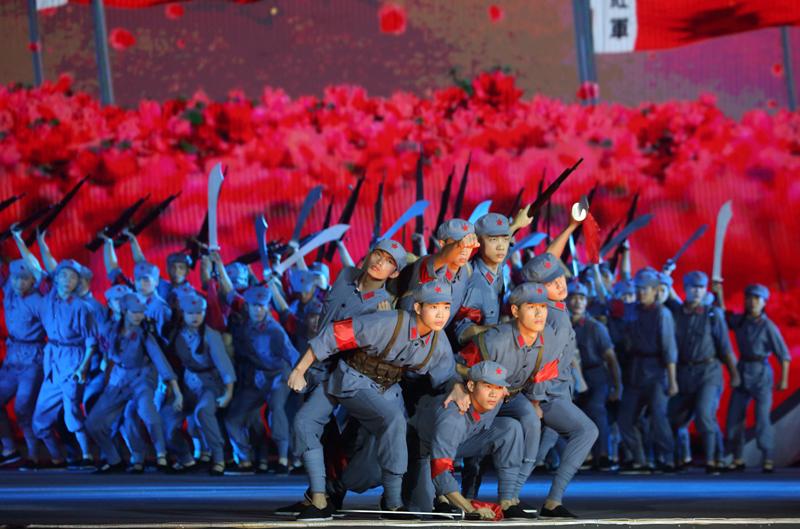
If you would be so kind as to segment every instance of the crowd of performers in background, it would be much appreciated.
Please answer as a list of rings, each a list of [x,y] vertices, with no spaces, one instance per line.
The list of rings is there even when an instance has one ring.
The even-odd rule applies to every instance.
[[[9,337],[0,377],[0,466],[28,471],[94,469],[96,473],[143,473],[147,464],[167,473],[206,471],[211,475],[306,472],[310,485],[304,500],[276,511],[306,521],[331,519],[347,493],[382,486],[381,508],[389,519],[414,519],[412,512],[463,510],[486,518],[535,518],[537,509],[519,500],[523,484],[534,471],[554,471],[553,486],[538,514],[543,518],[574,517],[561,503],[568,484],[579,469],[638,474],[684,472],[693,462],[687,428],[694,419],[706,472],[743,471],[744,415],[751,399],[755,401],[757,443],[763,454],[763,471],[772,471],[773,433],[769,417],[773,388],[786,389],[790,357],[782,336],[764,312],[770,290],[756,282],[746,288],[744,314],[724,310],[722,285],[696,270],[682,277],[685,300],[673,290],[672,266],[631,271],[627,245],[616,270],[606,264],[585,267],[577,276],[558,259],[579,224],[575,217],[541,254],[514,250],[515,234],[532,222],[524,207],[514,218],[488,212],[473,223],[453,218],[435,228],[435,252],[414,255],[394,239],[377,240],[358,264],[340,239],[336,244],[344,266],[332,282],[326,264],[299,261],[282,275],[257,276],[241,262],[225,264],[217,250],[203,256],[198,270],[204,291],[196,291],[187,280],[194,267],[187,253],[172,253],[165,263],[149,263],[134,234],[128,232],[135,268],[121,270],[112,238],[104,242],[105,267],[113,286],[104,293],[105,305],[93,296],[91,270],[72,259],[57,260],[49,251],[43,233],[37,235],[41,261],[28,249],[18,228],[11,231],[21,254],[3,273],[4,310]],[[481,478],[492,465],[498,474],[497,504],[478,502]],[[726,369],[732,391],[724,435],[716,419]],[[20,451],[5,407],[11,400],[28,449]],[[767,358],[776,355],[782,368],[776,384]],[[224,328],[210,324],[212,309],[222,313]],[[99,467],[92,457],[92,442],[103,452]],[[727,331],[734,333],[740,357],[736,360]],[[453,477],[460,465],[461,484]]]

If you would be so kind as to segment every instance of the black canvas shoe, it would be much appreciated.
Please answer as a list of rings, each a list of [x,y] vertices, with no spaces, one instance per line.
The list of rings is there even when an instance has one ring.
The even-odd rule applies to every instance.
[[[522,501],[523,500],[518,500],[517,506],[519,507],[525,512],[529,514],[537,514],[538,510],[533,506]]]
[[[85,458],[80,460],[68,463],[66,467],[70,470],[93,470],[97,468],[94,462],[91,459]]]
[[[530,520],[538,518],[535,513],[528,513],[524,510],[518,505],[512,505],[507,509],[503,509],[503,520]]]
[[[318,521],[329,521],[333,519],[333,515],[336,510],[332,503],[329,501],[324,509],[320,509],[312,504],[305,506],[301,512],[296,517],[297,521],[311,522]]]
[[[124,460],[112,465],[105,461],[104,460],[100,467],[97,468],[91,473],[96,475],[105,474],[121,473],[126,471],[127,466]]]
[[[563,505],[559,505],[552,510],[546,509],[543,505],[538,518],[543,519],[574,519],[578,517],[570,512]]]
[[[11,454],[5,455],[0,454],[0,467],[20,461],[22,459],[21,455],[18,450]]]
[[[706,464],[705,469],[705,473],[709,475],[720,475],[721,471],[719,467],[718,467],[714,464]]]
[[[37,466],[36,471],[46,472],[57,471],[66,471],[68,467],[66,461],[62,461],[61,463],[55,464],[51,461]]]
[[[39,467],[38,463],[35,462],[31,460],[28,460],[21,466],[19,468],[20,471],[25,471],[29,472],[32,471],[36,471]]]

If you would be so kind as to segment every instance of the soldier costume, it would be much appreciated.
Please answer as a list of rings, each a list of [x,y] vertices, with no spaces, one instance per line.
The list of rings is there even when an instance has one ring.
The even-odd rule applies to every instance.
[[[193,466],[192,452],[185,439],[178,430],[189,413],[194,416],[211,451],[214,465],[210,471],[212,476],[223,475],[222,470],[216,467],[224,467],[224,443],[216,415],[217,406],[225,407],[224,399],[232,395],[232,387],[236,379],[233,366],[224,346],[220,333],[202,323],[196,332],[184,325],[180,330],[175,330],[169,344],[185,369],[180,386],[183,397],[183,405],[181,410],[175,410],[172,405],[175,399],[174,395],[167,400],[161,410],[161,415],[168,446],[174,453],[183,467]],[[186,319],[187,314],[205,314],[206,300],[198,296],[187,295],[180,298],[180,307]]]
[[[409,471],[405,479],[404,492],[412,509],[426,512],[433,511],[433,498],[458,493],[458,484],[453,475],[455,459],[491,456],[498,474],[498,500],[507,508],[503,511],[504,519],[529,519],[536,516],[528,515],[511,502],[517,497],[519,462],[523,459],[524,445],[522,428],[519,421],[498,415],[502,400],[502,393],[498,391],[497,404],[491,409],[476,409],[476,403],[472,398],[467,412],[462,414],[454,404],[444,407],[446,396],[442,395],[428,402],[409,422]],[[468,370],[467,379],[473,383],[483,382],[494,386],[509,387],[509,373],[503,365],[492,361],[480,361]],[[474,503],[470,512],[477,510]]]
[[[176,377],[157,341],[145,326],[131,324],[126,321],[112,321],[107,322],[101,333],[101,346],[108,361],[113,363],[108,383],[89,414],[86,423],[87,430],[101,449],[105,458],[105,464],[98,469],[98,473],[122,471],[125,467],[112,438],[112,427],[123,413],[129,401],[134,403],[138,416],[144,421],[159,458],[166,458],[167,450],[161,419],[155,404],[155,395],[159,376],[164,382],[176,381]],[[132,313],[144,313],[146,306],[145,298],[129,292],[119,300],[120,309]],[[143,465],[144,460],[132,460],[133,464]],[[130,450],[135,459],[136,455],[135,445]],[[175,382],[173,390],[179,388]]]
[[[617,417],[621,435],[627,448],[634,456],[633,464],[623,472],[647,473],[645,453],[635,425],[644,408],[648,408],[653,443],[664,460],[667,471],[674,470],[674,441],[667,414],[669,365],[674,369],[678,354],[675,339],[675,325],[671,312],[661,304],[654,302],[646,306],[640,303],[636,307],[635,320],[629,324],[628,331],[630,372]],[[658,273],[646,270],[637,272],[634,282],[638,291],[649,287],[656,289],[659,283]]]
[[[286,332],[269,314],[269,304],[272,297],[268,289],[262,286],[255,286],[245,291],[244,296],[235,295],[249,305],[260,305],[264,307],[264,318],[255,322],[249,314],[244,315],[244,321],[233,329],[233,343],[238,359],[242,359],[241,366],[237,361],[237,385],[231,407],[224,420],[236,457],[240,464],[251,462],[251,447],[248,430],[253,415],[260,416],[260,411],[266,401],[268,405],[271,437],[277,445],[279,460],[284,461],[288,458],[289,424],[285,408],[289,389],[286,383],[292,367],[298,360],[299,355]],[[267,454],[260,454],[262,459],[266,459]]]
[[[524,437],[524,448],[516,487],[511,498],[518,499],[521,489],[533,470],[540,442],[541,423],[535,407],[530,401],[519,394],[525,385],[536,377],[542,364],[545,342],[549,343],[555,337],[552,328],[546,325],[538,333],[534,342],[529,345],[521,333],[519,319],[486,330],[475,338],[472,343],[462,350],[459,361],[470,367],[480,362],[489,360],[498,363],[508,370],[506,377],[510,395],[499,407],[498,417],[509,417],[515,419],[521,424]],[[514,289],[510,297],[510,304],[520,307],[524,304],[547,304],[547,292],[545,287],[537,283],[524,283]],[[462,479],[464,497],[477,498],[480,481],[474,475],[474,463],[465,461]]]
[[[545,426],[543,438],[548,427],[568,441],[546,501],[555,506],[551,508],[542,507],[540,518],[575,518],[561,503],[565,489],[589,453],[598,435],[597,427],[571,400],[573,385],[572,365],[576,349],[574,331],[564,302],[548,298],[547,324],[554,332],[554,338],[545,344],[544,357],[534,382],[525,386],[524,393],[527,398],[538,402],[542,412],[542,421]],[[527,281],[546,285],[554,282],[557,289],[564,272],[554,254],[544,253],[533,258],[524,267],[523,276]]]
[[[774,446],[774,433],[770,418],[772,402],[773,372],[768,360],[770,353],[774,354],[781,363],[782,375],[778,390],[785,389],[788,378],[788,366],[791,359],[786,343],[775,325],[763,312],[755,318],[747,314],[735,314],[730,311],[727,315],[728,325],[735,335],[740,356],[739,365],[741,385],[733,390],[729,403],[726,426],[726,437],[734,457],[733,470],[744,470],[743,457],[746,412],[750,399],[755,399],[756,439],[758,448],[762,451],[765,471],[770,473]],[[771,292],[764,286],[757,283],[746,286],[745,295],[761,298],[765,304],[769,298]]]
[[[708,277],[703,272],[693,271],[683,277],[684,289],[687,293],[687,301],[682,304],[673,299],[668,302],[674,320],[678,353],[677,377],[679,392],[669,402],[668,413],[673,431],[676,435],[679,429],[687,427],[694,415],[695,425],[702,440],[708,473],[717,473],[715,458],[718,426],[716,415],[723,388],[723,382],[721,361],[733,367],[733,354],[723,313],[719,308],[701,304],[708,284]],[[734,367],[732,375],[732,386],[738,386],[738,376]],[[694,290],[702,291],[696,300]],[[693,301],[700,303],[695,308]]]
[[[5,295],[3,305],[8,335],[6,342],[6,355],[0,370],[0,438],[3,444],[3,452],[0,456],[0,466],[18,461],[22,458],[15,446],[15,439],[6,408],[11,399],[15,399],[14,408],[18,426],[23,433],[28,449],[29,458],[36,459],[38,440],[34,432],[32,422],[38,395],[44,376],[42,365],[45,345],[45,330],[41,319],[43,299],[34,282],[26,291],[21,289],[24,280],[34,280],[34,275],[26,262],[22,259],[11,262],[9,266],[10,276],[3,278],[2,287]],[[30,460],[26,470],[36,469],[36,463]]]
[[[421,335],[418,326],[419,318],[416,313],[403,311],[381,311],[333,323],[322,328],[318,336],[311,340],[309,349],[290,377],[290,386],[296,374],[300,379],[311,362],[309,355],[323,361],[334,355],[347,351],[326,383],[323,402],[315,402],[315,407],[305,405],[295,422],[295,451],[302,456],[313,494],[325,494],[325,468],[320,437],[331,412],[340,404],[376,439],[378,460],[382,473],[385,506],[392,511],[402,507],[401,494],[402,475],[407,471],[406,418],[397,382],[409,371],[431,376],[432,387],[442,387],[455,376],[455,365],[448,341],[435,330]],[[440,282],[428,282],[415,289],[414,298],[418,304],[448,304],[451,298],[448,284]],[[331,517],[334,508],[329,501],[324,509],[311,504],[298,517],[301,521]],[[304,384],[299,384],[294,389],[301,389]]]

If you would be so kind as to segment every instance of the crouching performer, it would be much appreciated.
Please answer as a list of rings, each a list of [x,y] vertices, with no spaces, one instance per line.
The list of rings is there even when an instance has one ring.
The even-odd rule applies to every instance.
[[[410,455],[409,470],[405,480],[404,492],[412,509],[427,512],[432,511],[434,497],[438,500],[437,511],[444,511],[446,502],[468,513],[477,513],[482,520],[503,519],[530,519],[529,515],[513,502],[517,494],[517,487],[525,446],[525,438],[520,422],[514,418],[497,416],[504,398],[508,395],[507,368],[493,361],[482,361],[468,369],[466,386],[469,396],[469,407],[467,413],[461,413],[458,407],[452,403],[445,408],[446,395],[442,395],[428,402],[409,422],[408,443]],[[498,477],[498,499],[500,509],[492,510],[491,505],[466,499],[459,491],[459,486],[453,475],[455,458],[480,457],[491,455]]]
[[[455,378],[455,364],[448,340],[439,334],[449,318],[451,290],[447,283],[431,281],[417,287],[414,292],[415,311],[382,311],[337,322],[327,326],[309,343],[309,348],[289,376],[288,385],[292,390],[301,391],[306,385],[304,375],[315,359],[323,361],[334,355],[341,355],[338,364],[326,383],[324,405],[317,405],[304,421],[295,424],[295,452],[302,455],[312,494],[312,504],[301,511],[297,518],[304,521],[331,519],[336,507],[325,498],[325,465],[320,437],[330,414],[337,405],[342,405],[377,441],[377,459],[382,472],[383,495],[380,508],[387,511],[404,511],[401,499],[402,478],[407,469],[408,455],[406,441],[407,420],[398,383],[409,370],[420,375],[429,375],[434,388],[442,387]],[[387,513],[387,517],[405,519],[408,515]]]

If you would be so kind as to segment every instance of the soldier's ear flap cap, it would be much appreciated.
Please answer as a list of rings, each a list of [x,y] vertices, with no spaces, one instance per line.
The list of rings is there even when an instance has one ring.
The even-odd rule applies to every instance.
[[[708,276],[704,273],[700,271],[692,271],[683,276],[683,281],[684,287],[707,287],[709,282]]]
[[[441,281],[428,281],[417,286],[413,291],[414,301],[420,304],[426,303],[430,304],[445,303],[452,303],[452,288],[449,283]]]
[[[272,298],[272,295],[268,288],[261,286],[255,286],[248,289],[244,292],[244,296],[245,302],[251,304],[268,305]]]
[[[9,266],[11,276],[26,278],[33,278],[34,276],[33,272],[28,265],[28,263],[23,259],[19,259],[11,262]]]

